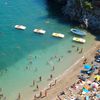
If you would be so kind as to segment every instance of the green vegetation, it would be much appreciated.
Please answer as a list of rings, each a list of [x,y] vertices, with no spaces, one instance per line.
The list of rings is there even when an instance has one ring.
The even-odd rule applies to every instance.
[[[87,10],[89,10],[93,9],[92,3],[87,1],[85,1],[83,5],[85,6],[83,7]]]
[[[77,5],[82,7],[83,8],[87,10],[89,10],[93,9],[92,0],[76,0]]]

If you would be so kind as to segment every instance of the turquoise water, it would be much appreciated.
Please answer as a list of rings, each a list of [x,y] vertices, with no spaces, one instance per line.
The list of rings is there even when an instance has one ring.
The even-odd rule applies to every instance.
[[[52,18],[48,16],[49,14],[45,0],[29,0],[25,1],[23,0],[11,1],[5,0],[1,0],[0,5],[0,88],[3,88],[3,92],[5,97],[7,97],[7,100],[14,100],[16,99],[19,92],[23,95],[22,96],[23,100],[30,100],[28,99],[32,97],[33,92],[31,91],[36,87],[30,87],[31,84],[32,86],[32,82],[34,79],[39,86],[40,90],[41,89],[49,83],[48,79],[51,73],[54,77],[56,77],[62,73],[80,57],[83,55],[81,54],[80,54],[76,51],[76,47],[84,48],[83,49],[84,52],[91,46],[93,42],[95,37],[88,33],[89,34],[85,37],[87,41],[86,44],[82,44],[76,43],[72,41],[73,34],[71,32],[70,34],[70,29],[72,26],[68,23],[66,21],[66,24],[60,23],[57,19],[52,17]],[[46,30],[46,34],[41,36],[41,35],[33,33],[32,30],[35,28],[42,28]],[[61,39],[55,38],[51,36],[52,32],[60,32],[64,34],[65,34],[65,38]],[[13,27],[17,24],[21,24],[26,25],[27,29],[23,31],[21,30],[17,30]],[[38,82],[38,77],[42,75],[42,82]],[[54,65],[55,70],[53,72],[52,69]],[[72,48],[72,44],[73,45],[77,46]],[[67,51],[71,50],[71,52],[70,53]],[[59,58],[61,58],[61,61],[59,61]]]

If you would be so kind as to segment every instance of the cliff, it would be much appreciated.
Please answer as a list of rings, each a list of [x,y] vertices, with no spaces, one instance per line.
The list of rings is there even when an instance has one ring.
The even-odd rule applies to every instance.
[[[53,4],[52,10],[53,8],[54,12],[56,9],[59,14],[60,15],[67,19],[71,21],[74,21],[78,23],[81,27],[86,28],[90,30],[94,33],[99,33],[100,31],[100,1],[98,0],[47,0],[49,3],[50,4],[52,5]],[[51,1],[52,3],[50,3]]]

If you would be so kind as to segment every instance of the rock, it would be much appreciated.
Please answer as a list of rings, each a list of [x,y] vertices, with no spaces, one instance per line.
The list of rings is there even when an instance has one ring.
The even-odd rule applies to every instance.
[[[93,7],[93,9],[91,9],[87,10],[87,9],[82,6],[84,6],[83,3],[87,0],[49,0],[47,1],[52,1],[52,3],[56,3],[55,6],[56,4],[61,8],[55,10],[59,10],[59,13],[64,14],[61,16],[63,16],[67,19],[71,21],[76,21],[77,23],[85,25],[87,23],[83,23],[86,22],[83,20],[87,19],[88,21],[88,27],[85,27],[90,30],[94,33],[99,33],[100,31],[100,6],[96,6],[95,3],[91,2],[95,0],[90,0],[91,3]],[[83,2],[80,2],[81,1]]]

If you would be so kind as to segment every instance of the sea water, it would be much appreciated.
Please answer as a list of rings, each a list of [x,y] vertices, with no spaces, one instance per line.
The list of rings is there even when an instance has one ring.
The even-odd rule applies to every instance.
[[[70,23],[62,23],[59,21],[54,17],[50,17],[49,14],[50,13],[47,9],[47,5],[45,0],[26,0],[28,1],[20,0],[13,1],[9,0],[1,0],[0,3],[0,88],[2,88],[2,93],[3,91],[4,96],[6,96],[7,100],[16,100],[17,97],[20,92],[23,99],[24,100],[28,100],[33,97],[35,86],[33,88],[32,85],[33,80],[36,82],[35,85],[38,84],[40,89],[43,89],[49,82],[50,75],[52,74],[53,78],[54,78],[61,74],[62,73],[83,55],[83,53],[80,54],[77,50],[78,47],[80,51],[82,47],[84,52],[91,46],[93,42],[95,37],[93,36],[89,33],[88,34],[85,38],[86,39],[86,43],[85,44],[81,44],[73,42],[72,39],[74,35],[69,31],[72,27]],[[66,36],[64,39],[55,38],[50,35],[54,32],[57,32],[62,33]],[[34,31],[32,30],[36,28],[41,28],[47,31],[45,35],[40,35],[33,32]],[[17,24],[21,24],[27,26],[26,30],[17,30],[13,27]],[[39,80],[40,75],[42,77],[42,81],[40,83]]]

